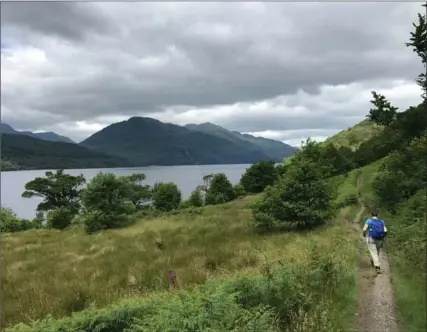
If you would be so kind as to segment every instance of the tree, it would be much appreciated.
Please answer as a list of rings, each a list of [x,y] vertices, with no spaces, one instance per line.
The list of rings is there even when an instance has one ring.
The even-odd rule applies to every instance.
[[[10,208],[0,207],[0,233],[9,233],[23,231],[35,228],[38,228],[38,225],[27,220],[18,218],[14,212]]]
[[[313,142],[309,141],[302,149],[302,153],[288,168],[285,176],[281,177],[275,185],[266,188],[263,199],[253,206],[253,215],[256,226],[263,228],[269,228],[286,224],[296,224],[301,227],[306,227],[310,228],[324,223],[333,216],[332,194],[329,186],[324,177],[322,169],[315,161],[310,158],[314,149]],[[303,151],[307,148],[307,152]]]
[[[234,196],[237,198],[244,196],[245,196],[246,193],[244,188],[243,185],[239,184],[235,184],[237,185],[234,185],[233,189],[234,193]]]
[[[149,185],[143,185],[142,181],[143,182],[146,178],[145,174],[141,173],[136,173],[124,177],[130,181],[131,194],[130,199],[137,209],[142,206],[146,203],[150,201],[152,197],[152,193]]]
[[[263,191],[265,187],[274,183],[277,178],[278,174],[275,165],[275,161],[261,161],[254,164],[249,167],[242,176],[240,182],[244,188],[247,193],[259,193]]]
[[[379,125],[385,126],[387,127],[394,123],[395,119],[396,120],[398,108],[391,105],[384,95],[379,94],[374,91],[372,91],[373,98],[370,102],[374,105],[374,108],[371,108],[367,117],[371,121]]]
[[[414,31],[410,33],[411,36],[408,43],[406,43],[406,47],[412,47],[414,52],[421,58],[422,63],[424,67],[424,71],[418,75],[418,77],[416,80],[417,84],[423,89],[422,98],[427,98],[427,81],[426,77],[427,67],[427,29],[426,16],[419,13],[418,16],[418,23],[413,23]],[[422,6],[427,7],[427,4],[423,4]]]
[[[40,177],[37,177],[25,185],[25,190],[21,196],[25,198],[30,198],[35,196],[42,197],[43,201],[37,205],[37,211],[48,211],[60,207],[68,207],[73,213],[77,213],[80,207],[79,200],[79,196],[83,186],[86,181],[83,175],[75,176],[64,173],[61,168],[54,173],[50,171],[46,172],[44,178]]]
[[[204,205],[204,199],[202,190],[200,188],[196,188],[191,194],[188,200],[190,205],[191,206],[196,207],[200,207]]]
[[[165,183],[160,182],[155,185],[153,189],[153,205],[157,210],[165,212],[174,210],[179,208],[181,202],[181,198],[182,194],[176,184],[171,182]]]
[[[209,186],[206,191],[205,201],[207,205],[219,204],[227,202],[233,200],[235,197],[234,193],[233,186],[224,173],[220,173],[213,175],[210,181]]]
[[[101,211],[104,217],[101,223],[102,229],[106,229],[121,226],[125,215],[129,214],[134,211],[135,206],[132,202],[133,192],[132,184],[126,176],[117,176],[112,173],[104,173],[100,172],[91,180],[81,194],[81,199],[85,212],[95,211]],[[101,219],[97,218],[97,222]]]
[[[47,217],[47,227],[50,228],[62,230],[70,226],[74,217],[75,216],[73,212],[71,211],[66,207],[61,206],[61,207],[56,208],[48,212]]]
[[[412,141],[410,145],[391,154],[388,157],[381,166],[377,176],[373,181],[372,186],[380,204],[390,211],[395,212],[397,205],[403,201],[407,200],[419,190],[427,187],[427,181],[426,177],[427,169],[426,163],[427,157],[427,135],[420,139]]]

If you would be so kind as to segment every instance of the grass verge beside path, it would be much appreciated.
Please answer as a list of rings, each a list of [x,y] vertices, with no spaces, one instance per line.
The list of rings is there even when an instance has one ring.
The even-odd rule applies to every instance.
[[[426,190],[420,192],[399,206],[398,212],[395,216],[385,211],[380,211],[380,217],[385,220],[389,233],[386,246],[391,265],[392,280],[395,292],[396,303],[398,315],[398,321],[401,331],[410,332],[418,332],[425,331],[427,321],[426,304],[426,236]],[[376,175],[378,171],[378,167],[382,160],[363,168],[364,185],[363,198],[365,203],[369,209],[375,208],[375,196],[370,185],[372,180]]]
[[[312,232],[260,235],[252,232],[250,206],[254,196],[226,204],[181,212],[152,220],[141,221],[129,228],[109,231],[89,237],[78,229],[62,232],[50,230],[28,231],[5,236],[3,242],[2,302],[9,304],[3,307],[2,318],[4,326],[32,320],[43,320],[32,326],[17,326],[6,331],[123,331],[134,323],[148,329],[156,327],[165,330],[181,326],[182,331],[191,330],[191,326],[211,327],[213,331],[251,331],[250,327],[263,321],[265,329],[252,329],[252,331],[341,331],[351,326],[355,307],[355,274],[356,264],[355,241],[349,239],[347,209],[333,222]],[[168,291],[167,266],[172,267],[176,273],[181,290],[172,294]],[[229,317],[224,321],[217,321],[220,314]],[[161,251],[155,240],[164,246]],[[53,315],[52,319],[44,320],[49,314]],[[131,317],[143,319],[138,323]],[[186,312],[193,312],[186,319]]]

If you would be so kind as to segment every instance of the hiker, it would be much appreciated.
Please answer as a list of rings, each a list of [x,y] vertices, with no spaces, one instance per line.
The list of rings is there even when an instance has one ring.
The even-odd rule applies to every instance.
[[[380,263],[379,256],[380,250],[384,243],[387,233],[387,229],[383,220],[378,219],[378,212],[371,212],[371,218],[366,219],[363,229],[363,234],[364,238],[367,234],[367,244],[371,257],[371,266],[375,267],[377,273],[380,273]]]

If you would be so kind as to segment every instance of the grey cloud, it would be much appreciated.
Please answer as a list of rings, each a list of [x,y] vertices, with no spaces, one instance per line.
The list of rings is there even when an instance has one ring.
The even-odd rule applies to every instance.
[[[104,33],[109,31],[109,22],[105,19],[100,11],[89,3],[69,2],[18,2],[9,1],[5,2],[1,2],[1,22],[2,26],[20,26],[32,33],[36,32],[47,35],[53,35],[69,39],[76,40],[83,38],[87,33],[94,32]]]
[[[413,79],[420,69],[417,59],[404,45],[409,35],[411,24],[420,8],[419,4],[407,3],[358,3],[346,4],[280,3],[260,4],[238,3],[202,4],[166,3],[29,3],[6,7],[2,4],[2,26],[28,29],[33,44],[45,50],[50,66],[47,74],[18,82],[12,87],[2,88],[2,103],[17,112],[24,108],[61,116],[68,121],[91,119],[108,114],[139,115],[162,111],[168,107],[183,105],[198,107],[253,101],[294,93],[300,89],[316,95],[321,85],[328,84],[334,85],[374,79]],[[285,113],[267,119],[233,116],[225,123],[229,128],[245,131],[303,128],[333,128],[350,125],[354,119],[345,115],[336,117],[332,120],[319,110],[303,123],[300,118],[287,118]],[[69,43],[52,45],[46,35],[67,38]],[[46,117],[49,124],[54,124],[55,119]],[[15,117],[14,122],[24,121]]]

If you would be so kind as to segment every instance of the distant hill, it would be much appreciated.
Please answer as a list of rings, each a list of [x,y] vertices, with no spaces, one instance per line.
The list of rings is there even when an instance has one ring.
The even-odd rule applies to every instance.
[[[76,143],[67,137],[59,135],[53,132],[43,132],[35,133],[28,131],[18,131],[13,128],[9,125],[5,123],[0,123],[0,133],[9,134],[23,135],[41,139],[49,141],[57,142]]]
[[[236,131],[230,131],[217,125],[207,122],[208,123],[196,124],[187,124],[185,127],[194,131],[198,131],[217,136],[228,140],[237,144],[250,144],[256,146],[269,156],[269,159],[280,161],[296,152],[297,148],[291,146],[279,141],[260,137],[256,137],[248,134],[242,134]]]
[[[342,146],[351,148],[353,150],[357,149],[361,144],[379,135],[383,131],[383,127],[375,124],[367,119],[366,119],[353,126],[334,135],[326,139],[324,143],[332,143],[337,146]]]
[[[75,144],[60,142],[55,142],[44,140],[21,134],[2,134],[1,139],[1,153],[2,160],[1,165],[3,170],[32,169],[55,169],[62,168],[66,169],[81,168],[102,168],[126,166],[133,166],[130,162],[121,158],[94,151]]]
[[[230,164],[251,163],[272,158],[271,154],[265,151],[258,145],[243,139],[238,139],[237,135],[219,127],[217,133],[207,133],[190,126],[184,127],[172,124],[164,123],[154,119],[143,117],[133,117],[125,121],[113,124],[92,135],[79,144],[82,146],[127,159],[137,166],[154,165],[183,165],[206,164]],[[276,161],[281,161],[281,158],[275,158]],[[290,150],[289,155],[293,153]]]

